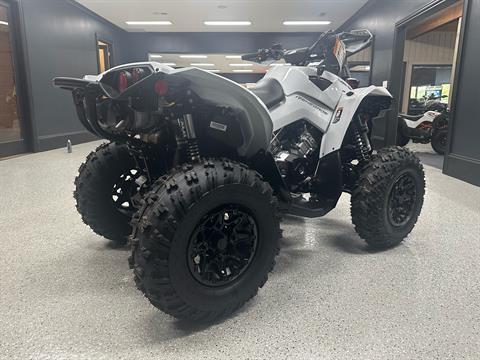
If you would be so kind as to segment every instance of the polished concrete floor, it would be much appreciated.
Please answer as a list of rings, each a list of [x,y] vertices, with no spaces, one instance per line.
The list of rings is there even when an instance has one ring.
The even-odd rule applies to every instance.
[[[67,154],[63,149],[0,161],[0,359],[332,359],[480,359],[480,189],[441,174],[437,168],[427,166],[427,194],[422,214],[414,231],[402,245],[389,251],[372,253],[357,236],[350,223],[348,195],[342,198],[337,208],[324,218],[313,220],[288,218],[283,225],[285,235],[276,268],[259,294],[234,316],[209,326],[177,321],[155,309],[135,288],[127,263],[128,249],[112,249],[106,240],[93,234],[81,221],[75,210],[72,196],[74,176],[79,165],[96,143],[75,146],[72,154]]]

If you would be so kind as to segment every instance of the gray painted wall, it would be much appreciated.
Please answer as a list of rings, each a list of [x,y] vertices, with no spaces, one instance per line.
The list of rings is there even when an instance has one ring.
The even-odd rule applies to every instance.
[[[83,9],[64,0],[18,0],[23,16],[27,70],[30,76],[31,112],[34,134],[35,150],[43,150],[65,145],[66,137],[70,137],[75,141],[81,141],[90,137],[78,121],[75,113],[70,93],[54,88],[50,82],[56,76],[63,76],[80,77],[86,74],[94,74],[98,73],[97,64],[95,33],[114,41],[114,62],[119,63],[124,62],[126,57],[121,51],[124,31],[90,14]]]
[[[348,30],[362,28],[368,29],[375,35],[372,70],[372,83],[376,85],[382,85],[383,80],[389,80],[391,68],[394,39],[395,23],[401,20],[431,1],[432,0],[378,0],[371,1],[349,20],[341,26],[340,30]]]

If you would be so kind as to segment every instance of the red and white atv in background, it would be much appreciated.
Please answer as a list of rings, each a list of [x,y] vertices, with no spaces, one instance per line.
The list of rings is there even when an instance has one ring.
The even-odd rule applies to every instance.
[[[417,115],[399,114],[398,122],[397,145],[404,146],[411,140],[415,143],[421,143],[426,144],[430,142],[433,150],[439,154],[444,155],[447,143],[448,128],[449,110],[448,105],[440,102],[438,98],[429,98],[425,103],[426,112],[422,114]]]

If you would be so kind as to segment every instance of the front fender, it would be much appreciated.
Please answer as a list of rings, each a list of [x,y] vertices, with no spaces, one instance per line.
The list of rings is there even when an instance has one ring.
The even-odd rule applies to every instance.
[[[346,94],[343,94],[335,110],[335,113],[325,134],[324,135],[320,149],[320,158],[332,152],[340,149],[349,126],[362,102],[368,97],[386,97],[392,100],[392,96],[386,88],[374,86],[373,85],[368,87],[356,89]]]

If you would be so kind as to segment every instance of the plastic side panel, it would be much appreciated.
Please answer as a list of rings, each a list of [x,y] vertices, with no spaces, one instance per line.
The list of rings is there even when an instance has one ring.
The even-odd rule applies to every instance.
[[[273,130],[273,124],[269,112],[263,103],[252,93],[243,87],[232,81],[225,78],[203,70],[195,68],[184,68],[173,72],[170,74],[180,76],[189,80],[191,84],[190,87],[196,94],[206,101],[223,106],[229,106],[241,110],[245,116],[241,121],[241,127],[245,141],[243,145],[237,149],[239,155],[247,157],[255,155],[258,151],[267,149],[271,139]]]
[[[406,125],[410,128],[415,128],[422,123],[426,121],[431,122],[433,122],[436,117],[441,113],[433,111],[429,111],[425,113],[423,117],[416,121],[408,120],[410,119],[405,119]]]
[[[273,130],[275,131],[285,126],[302,119],[309,121],[314,126],[324,133],[327,129],[334,111],[326,106],[305,97],[300,94],[295,94],[287,97],[284,103],[272,109],[270,114],[273,122]]]
[[[333,120],[323,138],[320,150],[320,157],[322,157],[341,148],[342,143],[346,132],[358,108],[365,97],[370,96],[386,96],[391,97],[391,94],[385,88],[373,86],[353,90],[353,95],[349,96],[345,94],[341,97],[335,112],[342,110],[342,114],[339,121],[335,122]]]
[[[349,89],[336,82],[337,78],[335,78],[331,86],[325,91],[323,91],[317,87],[314,83],[310,81],[309,76],[317,76],[317,70],[312,67],[279,66],[278,66],[273,69],[268,71],[265,77],[277,79],[281,84],[286,96],[289,96],[298,93],[304,94],[324,104],[334,110],[343,91],[348,91]]]

